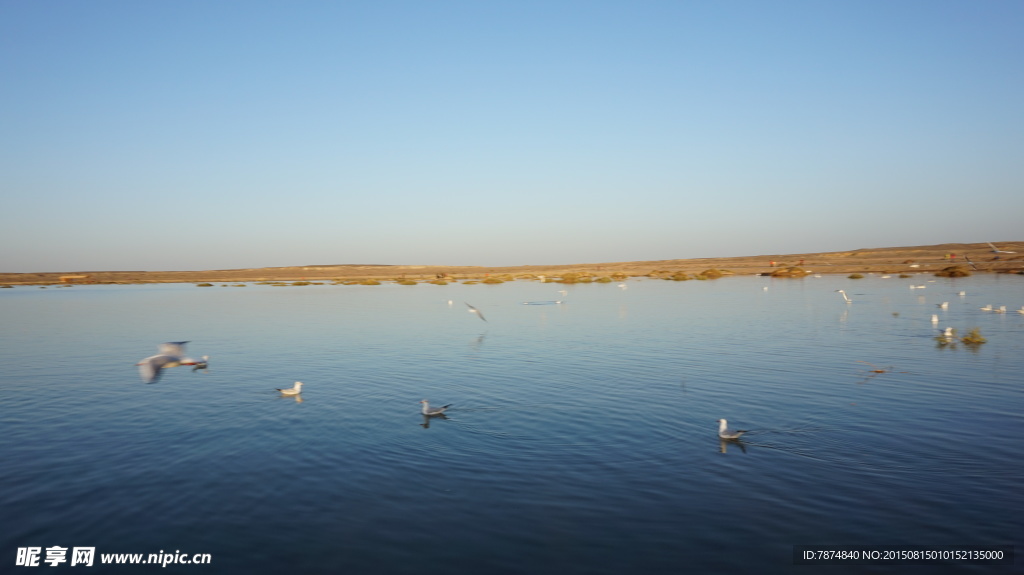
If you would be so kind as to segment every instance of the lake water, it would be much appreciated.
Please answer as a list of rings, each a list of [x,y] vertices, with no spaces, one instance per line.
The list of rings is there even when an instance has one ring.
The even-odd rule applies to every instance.
[[[183,285],[28,287],[0,290],[0,450],[2,571],[13,570],[18,547],[95,547],[96,555],[114,553],[211,554],[211,565],[169,565],[165,573],[529,574],[906,572],[907,566],[817,567],[793,564],[793,545],[1015,545],[1024,550],[1024,313],[1024,277],[987,275],[953,280],[917,275],[911,279],[829,276],[796,280],[745,277],[683,282],[631,279],[625,284],[554,284],[210,287]],[[190,355],[211,355],[208,372],[174,367],[156,385],[141,384],[135,362],[154,353],[159,342],[189,340]],[[976,326],[989,341],[981,346],[939,346],[933,337],[947,325],[963,333]],[[1012,572],[1015,566],[932,566],[915,572]],[[750,431],[739,444],[717,439],[718,418]],[[447,419],[423,420],[418,401],[453,404]],[[157,566],[120,566],[111,573],[158,572]],[[304,381],[301,401],[276,393]],[[1006,315],[978,311],[987,304],[1008,306]],[[487,322],[467,312],[464,301],[479,308]],[[522,305],[561,298],[564,304]]]

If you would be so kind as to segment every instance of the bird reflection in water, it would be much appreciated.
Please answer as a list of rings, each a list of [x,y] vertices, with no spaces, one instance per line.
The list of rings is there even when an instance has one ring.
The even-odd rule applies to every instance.
[[[486,338],[486,333],[484,333],[470,341],[470,346],[474,351],[478,351],[484,342],[485,336]]]
[[[431,419],[436,419],[445,420],[450,419],[445,414],[441,413],[436,415],[423,415],[423,422],[419,425],[427,430],[430,426]]]
[[[726,439],[720,438],[720,453],[727,453],[727,448],[730,444],[736,446],[738,446],[743,453],[746,453],[746,445],[742,440],[738,439]]]

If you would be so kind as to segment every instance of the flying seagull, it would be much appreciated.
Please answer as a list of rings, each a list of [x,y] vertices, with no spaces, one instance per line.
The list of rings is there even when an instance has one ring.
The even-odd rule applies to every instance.
[[[993,249],[989,250],[993,253],[1003,253],[1012,254],[1017,252],[1013,251],[1000,250],[993,245],[993,244],[989,242],[985,242]]]
[[[487,321],[480,311],[476,308],[470,304],[466,303],[469,309],[469,313],[473,313],[478,315],[477,316],[482,320],[486,322]]]
[[[159,345],[160,353],[146,358],[137,363],[143,382],[148,384],[157,382],[162,374],[163,369],[185,365],[196,365],[200,363],[205,363],[206,357],[202,362],[186,357],[184,347],[189,341],[167,342]]]
[[[719,419],[718,421],[720,425],[718,434],[721,439],[739,439],[741,435],[747,432],[747,430],[734,430],[728,428],[726,419]]]
[[[296,381],[293,388],[282,389],[280,388],[274,388],[278,391],[283,395],[299,395],[301,392],[302,382]]]
[[[846,303],[852,303],[852,300],[847,296],[846,292],[842,289],[835,290],[835,291],[841,294],[844,299]]]
[[[418,402],[422,404],[422,414],[426,416],[438,416],[443,414],[452,404],[448,404],[440,407],[431,408],[428,401],[424,399]]]

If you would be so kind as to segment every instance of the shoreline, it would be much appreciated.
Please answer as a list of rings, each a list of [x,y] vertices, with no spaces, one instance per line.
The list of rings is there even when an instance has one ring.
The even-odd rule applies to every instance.
[[[308,281],[358,282],[364,280],[421,282],[441,279],[449,281],[480,281],[490,278],[499,278],[505,281],[517,279],[558,278],[570,273],[589,278],[660,277],[681,273],[696,276],[709,269],[723,270],[728,275],[769,275],[778,269],[795,266],[814,274],[878,273],[893,274],[934,273],[952,265],[962,265],[974,273],[1003,273],[1024,274],[1024,241],[998,243],[998,249],[1016,253],[994,253],[988,244],[945,244],[922,246],[861,249],[848,251],[727,257],[552,265],[494,266],[394,265],[356,265],[352,264],[189,271],[81,271],[22,273],[0,273],[0,285],[150,284],[155,283],[261,282]]]

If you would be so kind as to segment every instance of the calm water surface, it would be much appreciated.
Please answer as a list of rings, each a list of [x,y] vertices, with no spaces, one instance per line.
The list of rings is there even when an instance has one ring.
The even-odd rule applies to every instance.
[[[793,544],[1015,545],[1024,551],[1024,368],[1024,277],[984,276],[942,281],[923,275],[908,279],[823,277],[783,281],[754,277],[682,282],[631,279],[626,290],[611,284],[418,285],[195,288],[192,284],[0,289],[0,452],[1,570],[13,569],[17,547],[92,546],[100,553],[210,553],[211,566],[167,566],[181,573],[713,573],[905,572],[907,567],[794,567]],[[171,368],[156,385],[142,385],[133,363],[154,353],[160,341],[190,340],[189,354],[212,356],[208,373]],[[977,348],[936,345],[935,334],[948,325],[963,333],[976,326],[989,342]],[[750,431],[741,443],[722,444],[716,434],[718,417]],[[418,400],[454,404],[447,419],[423,420]],[[916,567],[917,572],[1012,572],[1014,567]],[[303,380],[301,402],[273,391]],[[1007,315],[978,311],[985,304],[1008,306]],[[156,566],[119,567],[110,572],[153,572]],[[464,301],[481,309],[488,322],[468,313]],[[562,305],[522,305],[559,298]],[[840,287],[855,301],[844,304]]]

